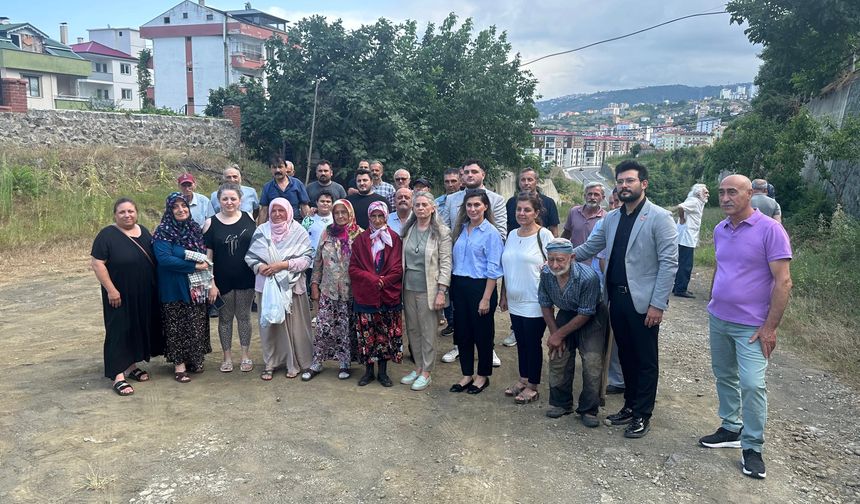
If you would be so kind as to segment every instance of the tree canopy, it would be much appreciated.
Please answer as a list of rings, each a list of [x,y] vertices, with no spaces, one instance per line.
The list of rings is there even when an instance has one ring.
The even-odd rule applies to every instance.
[[[312,158],[327,158],[343,173],[352,170],[362,158],[380,159],[390,167],[405,167],[413,173],[440,179],[443,170],[473,156],[484,160],[491,168],[501,165],[518,167],[522,165],[523,148],[531,144],[531,127],[538,114],[534,106],[536,81],[528,71],[520,70],[520,55],[513,54],[505,33],[491,27],[476,32],[470,18],[460,23],[453,12],[438,26],[429,23],[421,34],[413,20],[397,24],[384,18],[355,30],[346,30],[340,20],[331,22],[320,16],[305,17],[288,28],[288,42],[272,38],[266,43],[270,54],[275,55],[267,61],[267,94],[256,91],[237,94],[231,91],[213,92],[207,114],[233,101],[243,107],[243,141],[261,157],[282,149],[301,171],[307,161],[316,85],[319,84]]]

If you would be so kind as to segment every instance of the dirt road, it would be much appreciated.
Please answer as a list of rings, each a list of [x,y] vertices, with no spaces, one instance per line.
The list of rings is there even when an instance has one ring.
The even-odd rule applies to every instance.
[[[500,392],[516,377],[516,350],[498,346],[503,365],[494,371],[491,388],[479,396],[448,393],[459,372],[457,364],[438,364],[430,389],[419,394],[399,385],[387,390],[375,383],[359,389],[355,379],[339,382],[331,367],[308,384],[279,375],[270,383],[261,382],[258,372],[219,374],[217,351],[207,358],[207,370],[189,385],[178,385],[160,357],[147,366],[154,380],[137,386],[133,398],[118,398],[102,375],[102,324],[97,283],[86,267],[86,250],[79,248],[57,260],[34,256],[1,258],[0,323],[3,344],[0,371],[0,502],[425,502],[532,503],[575,502],[860,502],[860,437],[856,426],[860,411],[859,394],[827,374],[808,367],[803,359],[778,349],[768,373],[770,412],[766,442],[767,481],[752,480],[739,474],[739,450],[705,450],[695,440],[719,426],[708,350],[704,301],[673,299],[660,334],[661,372],[657,404],[650,434],[641,440],[624,440],[621,428],[585,429],[573,415],[552,421],[543,416],[547,406],[545,383],[538,404],[516,406]],[[602,416],[621,407],[620,396],[609,396]],[[507,314],[497,314],[498,341],[505,334]],[[698,293],[706,288],[700,271],[691,286]],[[257,364],[261,361],[256,328],[252,347]],[[404,363],[393,368],[395,379],[409,371]],[[212,348],[220,348],[213,325]],[[440,344],[446,351],[450,341],[442,337]]]

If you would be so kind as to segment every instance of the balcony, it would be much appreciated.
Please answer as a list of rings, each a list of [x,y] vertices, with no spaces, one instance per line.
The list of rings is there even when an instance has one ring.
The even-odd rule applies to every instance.
[[[83,82],[88,82],[102,84],[111,84],[115,81],[112,73],[100,72],[95,72],[95,71],[90,74],[88,78],[80,80]]]
[[[231,56],[231,64],[234,68],[248,70],[258,70],[262,68],[264,64],[262,60],[262,54],[244,53],[239,53],[233,53]]]

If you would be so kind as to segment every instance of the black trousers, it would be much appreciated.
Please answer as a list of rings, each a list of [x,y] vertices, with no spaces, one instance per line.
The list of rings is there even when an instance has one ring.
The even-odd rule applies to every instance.
[[[679,267],[676,274],[673,290],[674,293],[683,293],[687,291],[691,276],[694,260],[694,254],[695,248],[680,245],[678,246],[679,262]]]
[[[524,317],[510,314],[511,325],[517,336],[517,346],[519,377],[527,378],[529,383],[536,385],[540,384],[543,359],[542,339],[546,328],[546,323],[542,317],[534,318]]]
[[[470,376],[475,374],[475,350],[476,346],[478,359],[477,374],[488,377],[492,375],[492,358],[494,334],[494,315],[497,305],[497,293],[495,288],[491,296],[489,312],[481,317],[478,313],[478,306],[486,287],[486,279],[475,279],[467,277],[453,275],[451,286],[452,300],[454,307],[454,327],[457,338],[456,343],[459,350],[459,360],[463,376]]]
[[[607,284],[610,302],[610,320],[619,351],[619,358],[625,383],[625,407],[630,408],[635,417],[650,418],[652,414],[656,397],[659,370],[658,363],[658,341],[659,325],[649,328],[644,325],[645,315],[637,312],[629,292],[623,292],[627,288]]]

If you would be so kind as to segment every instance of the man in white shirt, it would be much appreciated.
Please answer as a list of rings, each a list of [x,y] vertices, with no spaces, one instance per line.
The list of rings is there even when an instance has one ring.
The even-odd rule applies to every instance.
[[[691,298],[696,297],[688,291],[688,286],[692,272],[694,251],[698,243],[703,210],[709,196],[708,188],[703,184],[694,184],[689,192],[685,201],[677,206],[678,218],[677,228],[678,232],[678,258],[679,266],[674,280],[673,294],[678,297]]]

